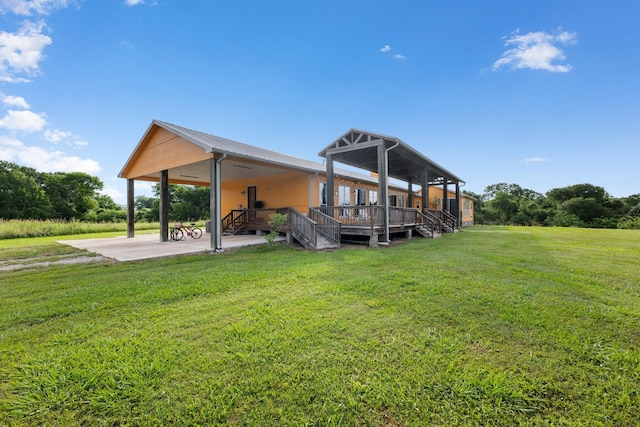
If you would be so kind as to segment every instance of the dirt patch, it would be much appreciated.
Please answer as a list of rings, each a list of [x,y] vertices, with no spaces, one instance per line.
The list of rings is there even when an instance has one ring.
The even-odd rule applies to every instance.
[[[76,254],[68,256],[42,257],[19,259],[21,260],[0,261],[0,271],[26,270],[57,265],[96,263],[107,261],[108,258],[101,256],[79,256]]]

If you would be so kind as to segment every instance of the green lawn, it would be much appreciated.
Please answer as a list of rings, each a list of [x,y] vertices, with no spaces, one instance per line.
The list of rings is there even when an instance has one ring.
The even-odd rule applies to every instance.
[[[640,410],[640,231],[542,228],[476,227],[435,240],[417,239],[382,249],[352,248],[317,254],[284,246],[266,246],[219,254],[206,254],[140,262],[73,265],[0,272],[0,425],[309,425],[318,426],[491,425],[638,425]],[[25,249],[16,243],[3,254]]]

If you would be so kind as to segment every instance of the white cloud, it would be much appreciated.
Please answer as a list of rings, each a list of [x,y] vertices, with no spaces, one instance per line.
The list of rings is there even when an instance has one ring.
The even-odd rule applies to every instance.
[[[524,163],[528,164],[529,163],[540,163],[549,161],[545,158],[539,157],[530,157],[532,158],[528,158],[524,159]]]
[[[6,95],[2,93],[0,93],[0,100],[4,105],[9,106],[22,108],[26,109],[30,108],[28,104],[23,97]]]
[[[111,187],[107,187],[100,191],[101,194],[106,195],[110,197],[115,201],[121,201],[126,199],[126,194],[124,194],[119,190],[115,188]]]
[[[391,46],[389,45],[384,45],[381,49],[380,47],[380,52],[385,53],[389,53],[391,57],[396,60],[405,60],[406,58],[406,56],[402,54],[390,54],[390,53],[392,50]]]
[[[65,8],[71,4],[76,4],[76,2],[72,0],[0,0],[0,12],[5,12],[9,11],[15,14],[20,15],[29,16],[33,14],[42,15],[47,15],[55,10]]]
[[[84,159],[77,156],[69,156],[60,151],[49,151],[40,147],[31,146],[27,146],[18,140],[4,136],[0,136],[0,160],[12,161],[24,166],[31,167],[42,172],[83,172],[92,175],[94,175],[102,169],[97,161],[90,159]]]
[[[522,35],[516,29],[509,38],[505,37],[505,47],[513,47],[504,52],[501,58],[494,62],[492,69],[496,71],[504,67],[516,69],[546,70],[552,72],[558,72],[567,73],[572,69],[571,65],[553,64],[554,61],[560,61],[566,58],[564,52],[557,45],[572,45],[577,43],[577,34],[573,32],[562,32],[555,35],[544,32],[532,32]]]
[[[10,130],[30,132],[28,133],[39,131],[46,125],[45,114],[37,114],[27,110],[15,111],[17,110],[8,110],[7,115],[0,120],[0,127]]]
[[[53,42],[51,38],[43,34],[43,30],[45,26],[43,22],[35,23],[28,21],[24,21],[21,28],[15,33],[0,31],[0,81],[11,82],[26,82],[29,80],[19,75],[23,74],[28,76],[37,74],[39,71],[39,63],[43,57],[42,53],[45,47]]]
[[[123,40],[122,42],[121,40],[120,46],[124,47],[130,50],[134,50],[135,48],[135,46],[131,43],[129,41]]]
[[[44,137],[47,141],[55,143],[59,143],[59,142],[67,139],[72,137],[74,135],[70,132],[66,131],[62,131],[58,129],[54,129],[56,130],[46,130],[44,133]]]

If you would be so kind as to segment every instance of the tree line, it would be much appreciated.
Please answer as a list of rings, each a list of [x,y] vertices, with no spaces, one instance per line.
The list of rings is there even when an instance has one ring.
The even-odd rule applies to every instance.
[[[487,187],[482,195],[464,191],[475,199],[475,224],[557,226],[603,228],[621,228],[640,229],[640,193],[621,198],[614,198],[601,187],[589,184],[580,184],[551,190],[544,194],[512,184],[498,183]],[[96,177],[81,172],[63,173],[46,173],[5,161],[0,161],[0,219],[52,219],[103,222],[114,222],[125,221],[127,216],[126,209],[114,202],[112,198],[99,192],[103,189],[103,183]],[[170,215],[170,221],[210,219],[209,189],[204,187],[169,185]],[[153,186],[154,197],[140,196],[135,198],[135,221],[157,222],[159,217],[159,184]]]
[[[523,188],[516,184],[498,183],[486,187],[483,195],[465,191],[469,195],[476,198],[474,215],[476,224],[499,225],[525,225],[594,228],[615,228],[640,229],[640,193],[621,198],[614,198],[601,187],[590,184],[579,184],[550,190],[544,194],[529,189]]]
[[[16,219],[46,220],[51,219],[102,222],[115,222],[126,221],[127,215],[126,208],[118,204],[109,196],[99,193],[105,187],[99,178],[80,172],[66,173],[62,172],[48,173],[14,163],[0,160],[0,219],[7,220]],[[202,187],[170,185],[169,191],[171,220],[194,220],[209,219],[209,188]],[[157,222],[159,217],[159,185],[154,185],[155,197],[138,196],[135,200],[135,221]]]

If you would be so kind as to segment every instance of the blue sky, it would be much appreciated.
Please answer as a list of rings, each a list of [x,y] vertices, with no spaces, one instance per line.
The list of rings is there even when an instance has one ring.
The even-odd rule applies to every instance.
[[[99,177],[105,184],[105,193],[124,204],[126,182],[116,177],[153,118],[319,162],[317,153],[352,127],[398,137],[467,181],[463,189],[482,194],[486,186],[503,181],[544,193],[552,188],[584,183],[602,186],[616,198],[640,192],[640,1],[548,1],[312,0],[246,1],[186,0],[0,0],[0,158],[43,171],[82,171]],[[148,184],[138,183],[135,194],[150,194]]]

